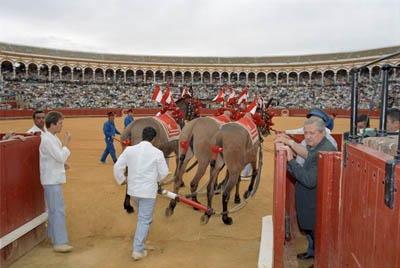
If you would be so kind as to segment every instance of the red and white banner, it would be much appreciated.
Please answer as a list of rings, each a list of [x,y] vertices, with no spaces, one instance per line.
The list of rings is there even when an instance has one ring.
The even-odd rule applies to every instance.
[[[257,106],[257,92],[255,96],[255,97],[252,103],[248,106],[247,111],[248,112],[252,113],[250,114],[255,114]]]
[[[169,104],[169,103],[173,102],[172,96],[171,96],[169,87],[167,87],[167,89],[164,95],[161,100],[161,104],[165,104],[165,103]]]
[[[225,93],[225,88],[223,88],[219,93],[212,101],[213,102],[221,102],[225,101],[224,95]]]
[[[184,88],[184,91],[183,89],[181,97],[184,97],[186,95],[192,96],[191,95],[188,89],[189,88]]]
[[[247,101],[247,88],[245,89],[240,93],[238,97],[237,104],[240,105],[241,103],[245,103],[246,105]]]
[[[233,104],[235,100],[235,94],[236,96],[235,90],[234,92],[232,88],[230,88],[230,92],[228,97],[227,104]]]
[[[156,102],[161,102],[162,98],[162,92],[159,86],[157,86],[153,94],[152,99],[153,100],[158,101]]]
[[[263,110],[265,107],[265,105],[263,97],[260,95],[258,99],[258,107],[262,108]]]

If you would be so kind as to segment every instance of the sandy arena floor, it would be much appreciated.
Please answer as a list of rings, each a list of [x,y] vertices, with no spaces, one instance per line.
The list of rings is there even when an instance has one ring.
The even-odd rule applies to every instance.
[[[131,258],[132,242],[137,220],[137,214],[127,214],[123,208],[125,187],[118,186],[113,177],[113,166],[110,156],[105,165],[98,162],[105,147],[102,128],[106,118],[66,118],[64,122],[64,129],[59,137],[63,137],[64,131],[69,130],[72,134],[70,163],[72,168],[67,171],[67,183],[63,186],[67,226],[70,242],[74,249],[72,253],[66,254],[55,253],[49,241],[45,240],[11,266],[12,268],[29,267],[41,268],[46,267],[94,267],[98,268],[111,267],[257,267],[261,232],[261,217],[272,214],[273,178],[273,136],[266,137],[264,144],[264,159],[261,182],[257,193],[245,208],[233,214],[233,225],[229,226],[224,224],[219,216],[213,216],[207,225],[200,225],[201,213],[184,204],[178,204],[172,217],[166,219],[164,212],[170,201],[163,197],[158,197],[148,240],[158,248],[154,251],[149,252],[149,257],[135,263]],[[0,134],[10,129],[23,133],[33,125],[32,120],[0,120]],[[275,129],[291,129],[301,127],[305,118],[275,117]],[[335,119],[335,133],[340,133],[349,128],[349,119]],[[216,195],[214,205],[217,210],[221,210],[221,197]],[[123,118],[116,118],[116,126],[121,132],[123,124]],[[187,186],[191,178],[193,171],[185,176]],[[170,160],[170,170],[174,170],[176,161]],[[244,182],[241,186],[242,192],[247,188],[248,182]],[[121,152],[120,146],[116,143],[117,155]],[[376,127],[379,123],[374,119],[371,126]],[[200,201],[205,204],[205,196],[200,196]],[[185,187],[181,192],[188,193],[189,189]],[[166,189],[173,189],[170,184]],[[207,179],[203,178],[201,185]],[[230,200],[231,208],[234,204]]]

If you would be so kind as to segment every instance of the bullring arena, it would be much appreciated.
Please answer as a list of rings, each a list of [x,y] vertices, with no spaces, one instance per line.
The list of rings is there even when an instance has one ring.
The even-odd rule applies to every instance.
[[[118,110],[120,116],[115,119],[118,130],[123,130],[122,108],[130,108],[127,103],[102,103],[98,110],[83,107],[71,109],[59,106],[53,102],[51,107],[44,100],[43,109],[58,110],[67,115],[60,138],[67,131],[71,131],[72,137],[70,163],[72,167],[67,173],[67,182],[63,187],[66,210],[66,220],[70,243],[74,248],[72,253],[63,255],[53,252],[51,242],[46,238],[13,263],[10,267],[190,267],[257,267],[259,261],[263,216],[274,214],[274,174],[276,154],[273,143],[274,133],[267,137],[263,144],[263,165],[260,184],[256,194],[245,207],[232,215],[234,225],[226,226],[219,216],[212,216],[208,224],[200,225],[201,213],[184,204],[178,203],[173,216],[165,218],[165,210],[170,200],[159,195],[148,239],[157,249],[150,252],[148,258],[134,263],[131,258],[132,240],[137,220],[137,214],[127,214],[123,208],[125,188],[117,185],[113,177],[111,158],[107,158],[107,164],[101,164],[99,160],[105,146],[102,128],[107,110]],[[302,87],[322,87],[326,85],[348,87],[351,81],[350,70],[397,51],[400,47],[331,55],[320,55],[297,57],[297,62],[292,58],[260,58],[250,63],[248,59],[232,58],[173,58],[151,57],[145,58],[103,55],[17,46],[9,44],[0,44],[0,55],[3,88],[9,86],[8,91],[26,91],[33,84],[51,85],[59,83],[64,87],[99,83],[99,87],[131,86],[127,80],[132,77],[132,87],[154,90],[156,84],[164,85],[169,81],[177,88],[193,85],[199,95],[203,85],[210,86],[215,73],[216,81],[210,92],[214,93],[219,84],[238,88],[251,83],[253,92],[263,91],[265,100],[273,90],[293,87],[302,83]],[[33,110],[24,108],[32,108],[30,98],[3,96],[4,109],[0,111],[0,134],[10,130],[23,134],[33,123],[29,116]],[[278,115],[273,118],[274,129],[281,130],[301,128],[308,106],[316,106],[322,103],[310,103],[286,108],[282,102],[271,108]],[[334,134],[342,134],[350,129],[350,105],[336,110],[328,106],[324,107],[335,119]],[[378,63],[360,74],[363,82],[377,85],[374,75],[379,73],[383,63]],[[400,99],[397,93],[400,74],[398,69],[391,72],[392,81],[390,97],[394,104]],[[393,240],[400,236],[398,193],[395,202],[396,215],[392,221],[395,227]],[[141,110],[140,103],[135,103],[135,113],[150,116],[159,110],[153,105]],[[378,128],[380,111],[376,108],[371,111],[371,128]],[[293,245],[298,253],[303,251],[306,243],[304,237],[300,236]],[[204,103],[204,114],[212,114],[215,107],[206,96]],[[214,206],[215,210],[221,210],[221,196],[215,196]],[[400,58],[396,56],[385,63],[400,66]],[[194,170],[185,175],[184,182],[188,185]],[[19,169],[18,165],[11,163],[1,169]],[[313,262],[299,261],[298,267],[307,267]],[[51,75],[53,68],[58,70],[57,80]],[[175,163],[171,158],[170,170],[174,171]],[[116,143],[117,155],[121,154],[121,147]],[[395,251],[399,252],[399,244],[394,241]],[[206,198],[202,196],[198,199],[205,205]],[[400,265],[400,256],[392,262]],[[181,192],[190,193],[186,186]],[[117,83],[118,72],[122,81]],[[165,187],[172,191],[172,184]],[[368,93],[360,98],[369,98]],[[233,206],[232,197],[229,206]],[[21,69],[22,64],[28,68]],[[203,178],[201,185],[207,181]],[[275,263],[275,267],[283,267]]]

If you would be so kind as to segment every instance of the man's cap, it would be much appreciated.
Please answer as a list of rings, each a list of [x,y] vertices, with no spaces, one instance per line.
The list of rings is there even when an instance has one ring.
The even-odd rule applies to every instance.
[[[320,116],[318,117],[322,118],[325,123],[329,122],[329,117],[322,109],[318,108],[311,108],[306,116],[308,118],[309,118],[313,115]]]
[[[112,112],[108,112],[107,114],[108,116],[115,115],[115,113],[111,111]]]
[[[332,118],[329,117],[322,109],[318,108],[311,108],[306,116],[308,118],[309,118],[313,115],[319,116],[325,123],[326,127],[332,131],[334,126],[334,122],[333,122]]]
[[[132,112],[133,114],[133,109],[131,109],[133,108],[129,109],[128,108],[127,113]]]

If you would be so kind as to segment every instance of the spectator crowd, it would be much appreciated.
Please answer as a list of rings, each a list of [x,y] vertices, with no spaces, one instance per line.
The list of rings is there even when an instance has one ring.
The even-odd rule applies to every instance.
[[[25,104],[22,108],[43,109],[68,108],[83,108],[87,109],[106,108],[148,108],[157,107],[158,103],[151,99],[156,84],[137,85],[133,84],[85,84],[72,82],[68,83],[45,83],[29,81],[0,81],[0,104],[12,99],[16,99]],[[275,101],[273,108],[299,109],[307,109],[317,106],[323,109],[350,109],[351,103],[351,85],[306,85],[302,84],[285,86],[269,85],[254,85],[248,87],[248,102],[253,99],[256,92],[266,100],[272,97]],[[359,109],[368,109],[372,101],[375,108],[380,106],[381,84],[361,82],[359,86]],[[219,107],[221,105],[208,102],[218,94],[223,85],[203,84],[198,84],[193,87],[193,93],[211,108]],[[389,92],[389,107],[400,107],[400,82],[396,80],[390,83]],[[181,85],[168,85],[175,100],[179,97],[183,89]],[[243,86],[232,86],[233,90],[239,93],[246,87]],[[165,91],[165,84],[160,87]]]

